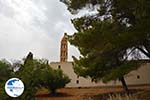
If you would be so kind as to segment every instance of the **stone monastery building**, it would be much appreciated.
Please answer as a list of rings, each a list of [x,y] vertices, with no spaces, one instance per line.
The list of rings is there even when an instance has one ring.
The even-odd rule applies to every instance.
[[[73,62],[71,61],[66,60],[68,59],[68,46],[67,37],[66,39],[67,34],[65,33],[61,41],[60,52],[60,61],[58,62],[51,62],[50,65],[52,68],[57,69],[62,69],[65,74],[68,75],[71,80],[72,81],[65,86],[68,87],[94,87],[111,86],[120,86],[121,84],[121,82],[119,81],[112,81],[106,84],[107,83],[97,82],[98,83],[92,82],[90,78],[88,79],[89,78],[78,77],[75,73],[73,69]],[[149,85],[150,83],[150,64],[145,64],[147,65],[142,66],[138,69],[131,72],[125,76],[125,78],[127,85]]]

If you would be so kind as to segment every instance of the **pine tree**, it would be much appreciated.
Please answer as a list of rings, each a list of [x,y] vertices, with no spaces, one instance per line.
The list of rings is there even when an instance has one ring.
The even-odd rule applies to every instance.
[[[69,39],[70,43],[78,48],[82,56],[77,60],[74,56],[75,64],[75,72],[80,75],[86,77],[91,77],[94,81],[101,80],[105,82],[118,79],[122,82],[123,87],[126,92],[128,89],[123,77],[131,71],[136,69],[141,66],[144,61],[143,55],[145,55],[148,61],[150,57],[150,15],[149,10],[150,12],[150,1],[146,0],[79,0],[60,0],[67,5],[68,9],[72,14],[76,14],[84,8],[88,10],[95,10],[96,14],[87,14],[79,18],[72,19],[72,22],[77,31],[74,35],[70,36]]]

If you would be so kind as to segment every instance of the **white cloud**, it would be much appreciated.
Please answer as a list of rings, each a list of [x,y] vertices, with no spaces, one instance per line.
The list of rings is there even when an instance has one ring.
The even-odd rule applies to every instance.
[[[34,52],[35,56],[38,57],[42,57],[47,55],[46,53],[45,55],[45,50],[49,50],[50,52],[50,48],[46,45],[49,45],[47,44],[52,42],[50,40],[47,35],[48,34],[36,32],[33,29],[32,31],[30,30],[25,29],[16,23],[16,22],[9,18],[7,18],[2,15],[0,15],[0,22],[4,23],[2,24],[0,24],[0,42],[1,49],[0,56],[1,58],[5,58],[14,59],[14,58],[19,59],[26,55],[29,51]]]
[[[25,56],[26,56],[29,51],[33,52],[35,57],[42,58],[46,58],[50,60],[51,61],[58,61],[59,59],[59,50],[61,37],[62,37],[64,32],[71,34],[75,31],[70,21],[71,16],[64,5],[57,0],[0,0],[0,7],[1,5],[0,14],[0,58],[15,59],[20,59]],[[78,51],[75,48],[71,47],[69,49],[70,61],[72,55],[79,55]]]
[[[45,9],[46,10],[43,6],[43,8],[40,7],[40,8],[36,5],[30,0],[5,0],[9,6],[9,7],[13,9],[15,14],[13,15],[15,16],[13,16],[16,21],[20,23],[21,21],[23,24],[27,24],[34,23],[34,19],[36,19],[41,22],[46,21],[47,18],[46,17],[44,13]]]

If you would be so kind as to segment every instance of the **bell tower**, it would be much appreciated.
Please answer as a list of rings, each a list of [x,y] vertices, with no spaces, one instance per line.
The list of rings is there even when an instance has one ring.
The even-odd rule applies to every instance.
[[[67,33],[64,33],[64,35],[62,39],[61,40],[60,53],[60,62],[67,62],[68,56],[68,46],[67,37]]]

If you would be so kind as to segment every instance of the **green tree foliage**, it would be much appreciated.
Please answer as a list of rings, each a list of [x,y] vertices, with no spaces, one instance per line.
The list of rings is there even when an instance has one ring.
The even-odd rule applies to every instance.
[[[23,64],[19,63],[17,63],[13,64],[18,66],[20,67],[14,74],[13,69],[13,68],[8,62],[0,61],[0,82],[1,80],[0,87],[1,87],[0,90],[1,90],[0,95],[0,99],[3,100],[35,100],[36,94],[38,89],[45,88],[49,90],[53,93],[55,93],[56,89],[63,88],[66,84],[70,82],[70,79],[60,70],[55,70],[50,67],[47,60],[43,59],[37,60],[38,59],[33,59],[33,54],[31,53],[29,53],[25,60]],[[22,80],[24,84],[25,88],[23,94],[20,96],[16,98],[12,98],[8,96],[5,92],[4,87],[6,81],[12,77],[16,77]],[[16,67],[14,65],[14,67],[15,69]]]
[[[0,92],[0,97],[1,97],[0,99],[3,100],[35,100],[35,96],[37,91],[40,87],[40,86],[39,82],[44,78],[41,76],[45,74],[43,74],[44,72],[42,71],[49,67],[49,66],[46,62],[45,60],[39,60],[33,59],[33,55],[31,56],[30,57],[31,53],[29,53],[29,54],[25,60],[23,64],[22,65],[19,61],[18,65],[17,63],[14,64],[20,67],[18,71],[14,73],[13,70],[9,70],[13,68],[9,63],[9,65],[8,67],[8,65],[8,64],[4,63],[2,63],[0,62],[1,67],[0,71],[6,72],[8,74],[2,73],[3,74],[2,78],[4,79],[3,84],[1,82],[0,84],[2,87],[1,86],[2,92]],[[6,86],[4,86],[6,81],[10,78],[12,77],[16,77],[22,80],[25,86],[25,89],[22,95],[16,98],[9,97],[5,92],[4,87]],[[16,67],[14,66],[15,69]],[[11,67],[9,67],[9,66],[11,66]],[[6,74],[6,78],[5,76]],[[14,74],[11,74],[12,73]]]
[[[1,60],[0,63],[0,99],[3,100],[10,100],[10,98],[6,93],[4,88],[5,86],[5,82],[10,78],[13,76],[13,70],[11,65],[8,61],[4,60]]]
[[[24,66],[23,64],[22,66],[18,72],[18,75],[22,81],[23,81],[25,85],[25,89],[24,93],[20,98],[27,100],[32,100],[32,99],[34,100],[35,98],[36,93],[38,89],[43,88],[45,88],[51,91],[53,92],[51,93],[55,93],[56,89],[63,88],[65,85],[66,84],[70,82],[70,80],[67,76],[63,74],[63,72],[59,70],[55,70],[50,67],[47,60],[41,59],[43,60],[39,60],[33,59],[33,57],[32,53],[29,53],[26,59],[25,60]]]
[[[40,88],[39,83],[41,81],[42,77],[43,69],[46,69],[44,68],[49,66],[48,65],[41,61],[40,61],[33,59],[24,60],[27,61],[22,65],[20,69],[17,73],[17,76],[24,82],[25,88],[23,95],[20,96],[19,99],[28,100],[35,100],[35,96],[38,89]]]
[[[48,68],[50,69],[46,70],[43,76],[44,76],[43,79],[42,83],[40,84],[42,85],[47,89],[50,91],[51,91],[52,94],[55,94],[56,93],[56,89],[63,88],[64,88],[66,84],[70,82],[70,81],[69,77],[64,74],[63,74],[62,70],[59,69],[57,70],[52,69]]]
[[[5,81],[10,78],[13,73],[12,74],[13,70],[13,69],[11,65],[8,61],[4,60],[1,60],[0,63],[0,81]]]
[[[102,80],[105,82],[118,79],[122,82],[124,89],[127,90],[127,87],[124,78],[125,75],[131,71],[137,69],[144,61],[143,55],[145,55],[149,62],[150,54],[150,12],[149,14],[150,8],[150,1],[146,0],[79,0],[60,0],[67,5],[68,9],[72,14],[76,14],[84,8],[88,10],[93,10],[97,13],[91,14],[86,14],[82,17],[73,19],[72,22],[77,31],[74,35],[68,37],[71,44],[77,46],[82,56],[77,60],[74,56],[75,64],[75,72],[80,75],[86,77],[90,76],[94,80]]]

